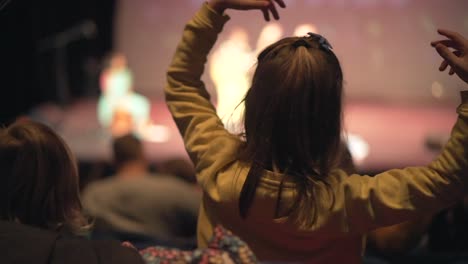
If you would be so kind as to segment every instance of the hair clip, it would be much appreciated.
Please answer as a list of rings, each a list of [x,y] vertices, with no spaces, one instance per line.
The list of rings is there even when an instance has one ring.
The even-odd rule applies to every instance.
[[[318,41],[321,47],[327,50],[329,50],[333,49],[331,45],[326,38],[321,35],[316,33],[309,32],[307,33],[309,37],[313,38]]]

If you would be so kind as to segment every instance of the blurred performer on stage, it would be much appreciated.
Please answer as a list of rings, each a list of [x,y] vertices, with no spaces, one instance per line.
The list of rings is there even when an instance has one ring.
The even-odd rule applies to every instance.
[[[217,112],[227,129],[233,133],[237,132],[240,121],[243,111],[243,107],[239,106],[249,87],[248,69],[255,63],[249,43],[248,34],[245,29],[239,27],[233,29],[227,39],[219,45],[212,55],[209,73],[215,85],[217,96]]]
[[[255,64],[256,55],[257,51],[280,38],[282,31],[279,24],[273,24],[265,26],[257,42],[257,47],[254,51],[250,45],[247,31],[241,27],[237,27],[232,30],[228,38],[223,42],[219,46],[214,52],[211,58],[210,69],[210,75],[215,85],[217,94],[217,111],[227,129],[234,133],[243,130],[239,128],[241,121],[241,117],[243,113],[243,107],[242,100],[249,87],[250,78],[249,71]]]
[[[141,95],[133,92],[133,77],[131,72],[127,65],[127,59],[123,54],[115,53],[109,60],[108,64],[102,73],[100,78],[101,94],[98,104],[98,118],[100,123],[104,128],[109,129],[113,136],[119,136],[130,133],[142,134],[142,132],[150,122],[150,103],[148,99]]]

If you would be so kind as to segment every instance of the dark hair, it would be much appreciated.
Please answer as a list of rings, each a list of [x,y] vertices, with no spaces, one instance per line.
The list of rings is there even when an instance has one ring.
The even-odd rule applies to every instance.
[[[115,138],[113,141],[113,151],[114,161],[118,167],[127,162],[141,160],[144,158],[144,152],[142,143],[137,137],[132,134],[128,134],[123,136]]]
[[[79,193],[79,180],[76,162],[67,146],[61,138],[48,127],[40,123],[29,121],[20,121],[0,130],[0,167],[2,171],[0,178],[0,219],[10,221],[18,221],[24,224],[47,229],[58,230],[64,228],[74,233],[85,231],[89,225],[87,219],[83,216]]]
[[[269,46],[259,54],[257,67],[253,77],[252,84],[244,99],[245,105],[244,121],[245,131],[245,142],[239,158],[252,164],[241,192],[239,207],[241,216],[245,217],[253,199],[260,175],[264,169],[274,170],[293,176],[298,190],[296,201],[290,213],[302,227],[310,227],[316,219],[315,210],[316,206],[314,186],[318,181],[327,184],[326,177],[335,165],[339,151],[342,117],[342,91],[343,75],[338,59],[331,50],[326,48],[312,37],[289,37],[281,40]]]

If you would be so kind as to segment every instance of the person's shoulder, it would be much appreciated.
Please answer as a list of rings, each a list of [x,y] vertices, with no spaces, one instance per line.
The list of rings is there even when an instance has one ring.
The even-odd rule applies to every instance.
[[[102,179],[96,180],[90,183],[84,188],[84,192],[93,192],[98,191],[98,192],[104,189],[112,189],[114,184],[116,184],[116,182],[117,178],[114,176],[110,176],[112,177],[107,177]]]
[[[81,195],[81,199],[84,206],[88,207],[92,204],[96,203],[96,201],[103,201],[102,197],[106,199],[103,200],[109,200],[111,195],[113,195],[117,189],[113,178],[107,178],[105,179],[97,180],[88,184],[84,189]]]

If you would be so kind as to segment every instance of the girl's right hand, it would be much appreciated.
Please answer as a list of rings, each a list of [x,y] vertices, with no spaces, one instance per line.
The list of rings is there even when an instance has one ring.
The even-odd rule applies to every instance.
[[[440,71],[444,71],[449,65],[450,67],[449,75],[457,74],[464,82],[468,83],[468,40],[458,33],[452,31],[439,29],[438,33],[448,38],[449,39],[440,40],[431,42],[431,44],[436,50],[443,59],[444,59],[439,68]],[[454,50],[453,52],[448,48],[453,48]]]
[[[209,0],[208,5],[221,15],[226,9],[247,10],[258,9],[262,11],[266,21],[270,21],[270,12],[277,21],[279,19],[279,15],[275,5],[278,5],[283,8],[287,7],[286,6],[283,0]]]

